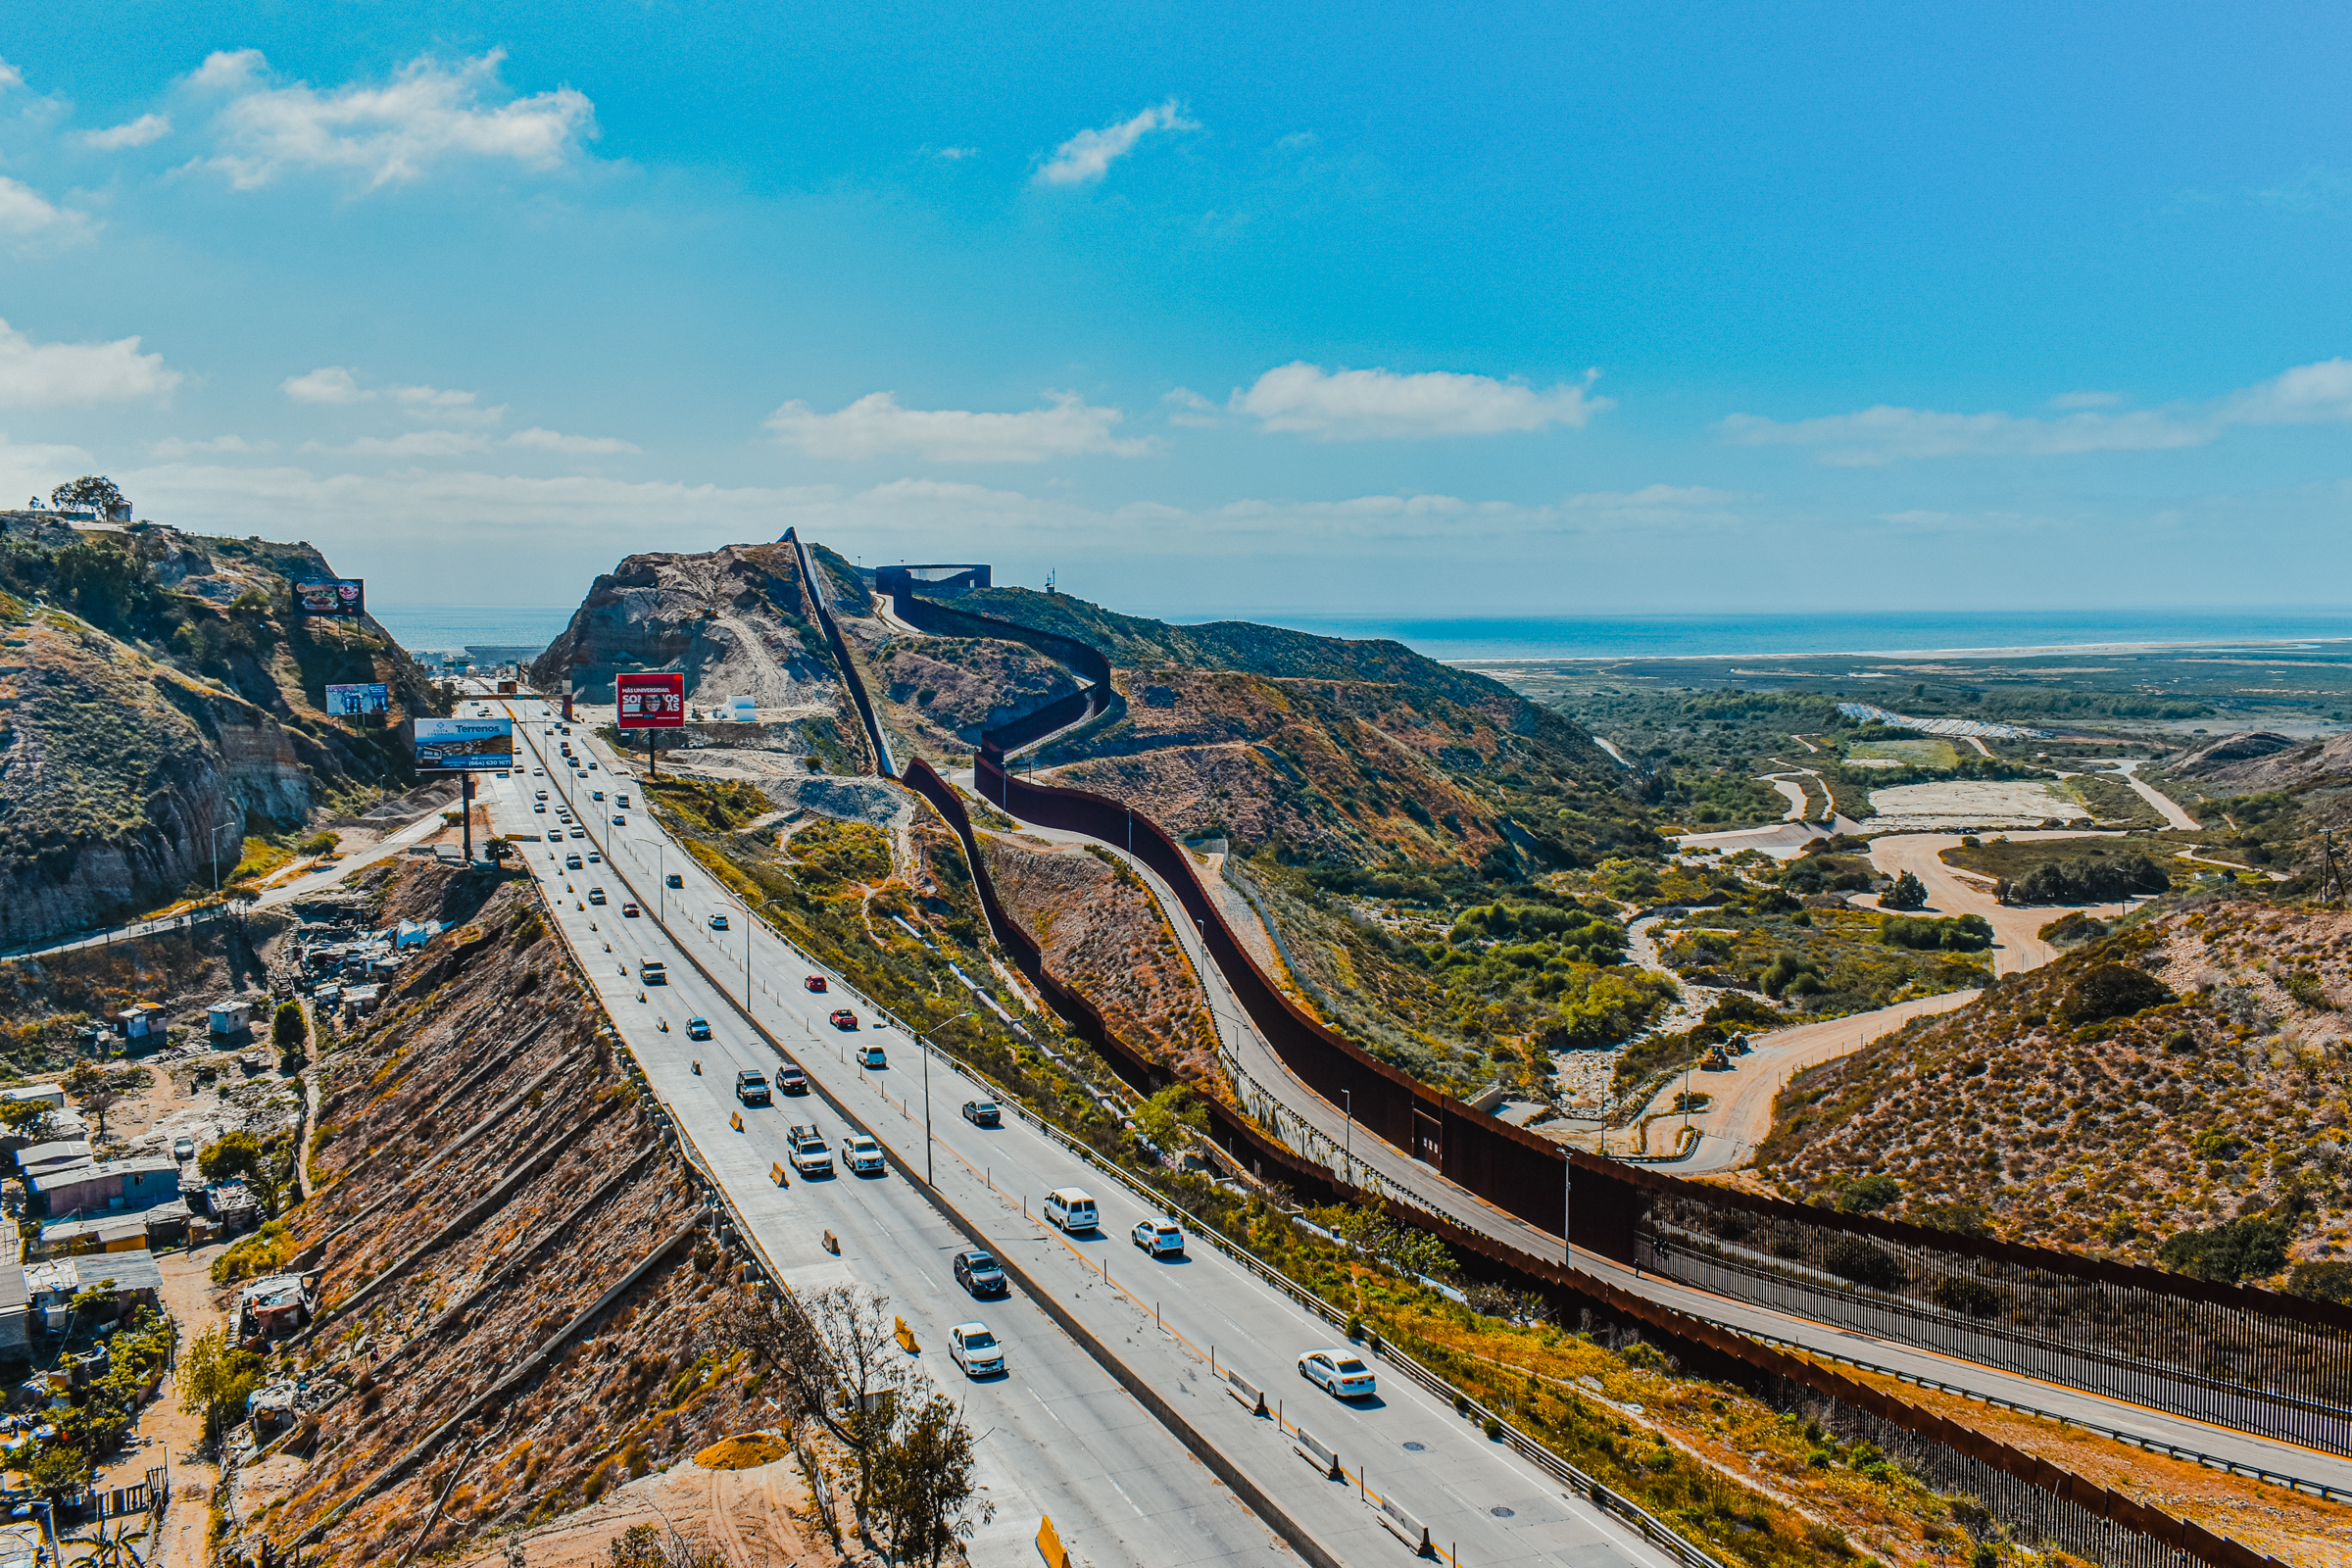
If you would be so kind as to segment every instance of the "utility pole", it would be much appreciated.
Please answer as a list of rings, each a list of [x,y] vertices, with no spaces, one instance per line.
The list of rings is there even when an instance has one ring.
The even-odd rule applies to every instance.
[[[930,1036],[952,1023],[975,1015],[971,1009],[966,1010],[935,1026],[917,1039],[922,1051],[926,1142],[926,1184],[934,1187],[932,1113],[928,1085],[928,1064],[932,1049]]]
[[[470,808],[474,795],[474,779],[470,770],[461,773],[461,814],[463,858],[468,865],[471,861]]]

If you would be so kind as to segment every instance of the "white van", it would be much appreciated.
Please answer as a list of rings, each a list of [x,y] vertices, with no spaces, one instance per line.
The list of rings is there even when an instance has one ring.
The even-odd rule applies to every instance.
[[[1069,1233],[1095,1231],[1098,1226],[1098,1213],[1095,1200],[1081,1189],[1063,1188],[1049,1192],[1045,1201],[1045,1215],[1049,1222]]]

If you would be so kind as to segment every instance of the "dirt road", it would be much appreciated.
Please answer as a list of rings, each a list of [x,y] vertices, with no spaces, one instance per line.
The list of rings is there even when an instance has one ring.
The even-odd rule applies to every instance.
[[[2054,959],[2057,952],[2035,934],[2066,911],[2056,907],[2003,906],[1994,898],[1990,882],[1964,875],[1939,859],[1940,852],[1960,845],[1960,834],[1905,834],[1879,838],[1871,844],[1873,863],[1883,875],[1896,876],[1906,869],[1918,877],[1928,891],[1929,906],[1923,913],[1944,916],[1972,913],[1984,916],[1995,931],[1994,973],[2007,974],[2037,967]],[[2016,841],[2115,836],[2059,831],[2012,831],[2003,836]],[[2091,913],[2120,911],[2122,906],[2090,906]]]
[[[1910,1018],[1951,1010],[1968,1004],[1981,993],[1971,990],[1924,998],[1875,1010],[1789,1028],[1754,1039],[1750,1054],[1735,1058],[1735,1069],[1727,1073],[1692,1073],[1690,1088],[1714,1096],[1714,1103],[1691,1120],[1702,1136],[1693,1157],[1669,1167],[1676,1175],[1727,1169],[1746,1161],[1771,1128],[1775,1099],[1792,1076],[1808,1067],[1855,1052],[1872,1041],[1901,1028]],[[1660,1123],[1663,1131],[1678,1123]]]

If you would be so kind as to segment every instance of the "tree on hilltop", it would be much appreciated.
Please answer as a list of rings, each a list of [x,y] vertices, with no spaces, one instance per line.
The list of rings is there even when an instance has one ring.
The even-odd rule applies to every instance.
[[[89,508],[98,512],[101,516],[112,516],[118,510],[128,511],[128,503],[120,488],[108,477],[96,475],[84,475],[58,486],[51,493],[51,503],[60,510],[74,508]]]

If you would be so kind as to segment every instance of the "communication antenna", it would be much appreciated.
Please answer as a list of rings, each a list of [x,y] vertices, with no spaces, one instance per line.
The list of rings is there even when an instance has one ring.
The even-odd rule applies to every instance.
[[[1050,568],[1046,586],[1046,591],[1050,596],[1057,594],[1055,571]]]

